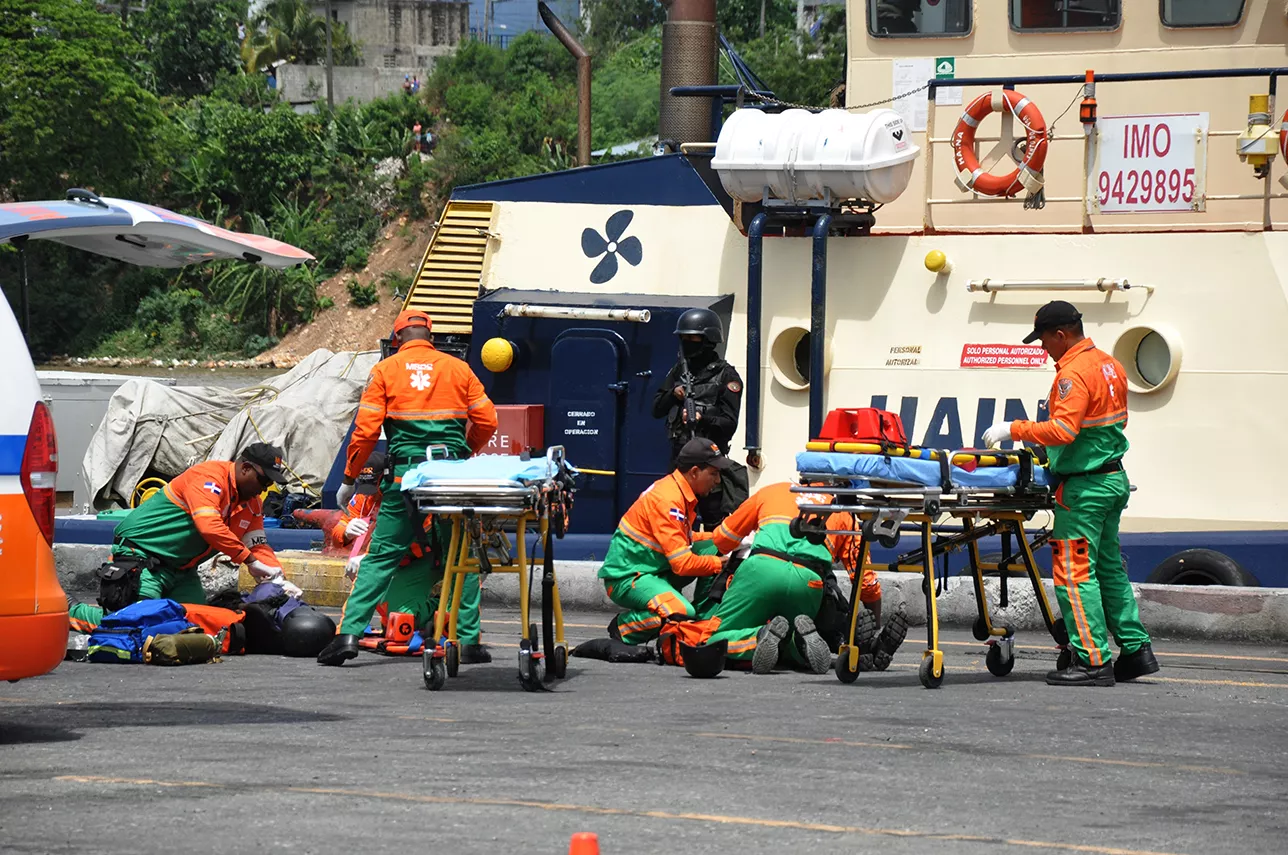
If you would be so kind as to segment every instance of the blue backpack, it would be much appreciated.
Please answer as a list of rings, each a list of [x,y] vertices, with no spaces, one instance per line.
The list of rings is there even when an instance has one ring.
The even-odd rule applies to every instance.
[[[87,660],[93,662],[120,663],[143,663],[143,647],[151,636],[181,633],[194,625],[187,618],[184,606],[170,599],[150,599],[137,602],[104,616],[88,639]]]

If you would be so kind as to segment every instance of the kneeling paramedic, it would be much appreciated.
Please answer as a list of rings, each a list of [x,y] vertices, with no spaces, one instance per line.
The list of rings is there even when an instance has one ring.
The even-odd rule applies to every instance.
[[[734,551],[748,534],[756,531],[750,554],[737,567],[723,592],[712,590],[720,603],[708,617],[686,622],[670,623],[663,627],[658,649],[666,656],[669,635],[690,646],[727,641],[727,659],[751,659],[753,674],[768,674],[777,667],[781,658],[821,675],[831,666],[831,651],[813,624],[821,605],[825,578],[832,573],[832,556],[826,545],[815,545],[792,535],[789,526],[798,513],[798,503],[830,503],[830,497],[793,493],[787,481],[760,488],[717,526],[713,538],[716,548],[723,553]]]
[[[450,523],[435,524],[434,516],[426,516],[423,528],[428,539],[438,538],[438,550],[426,550],[417,539],[413,541],[408,554],[403,557],[382,603],[376,609],[386,621],[390,611],[413,615],[419,627],[429,623],[441,597],[430,590],[429,581],[435,569],[440,575],[443,569],[429,564],[415,568],[411,566],[414,562],[433,562],[450,541]],[[365,555],[382,500],[380,485],[386,469],[386,455],[373,451],[356,481],[355,491],[328,535],[331,540],[349,547],[363,539],[361,553],[351,557],[346,566],[346,577],[354,581]],[[480,585],[478,574],[469,574],[464,580],[458,623],[458,636],[462,645],[461,662],[468,664],[491,662],[491,655],[480,642]],[[396,495],[393,500],[402,501]]]
[[[1021,440],[1046,446],[1050,471],[1060,482],[1055,494],[1055,518],[1051,541],[1055,589],[1075,656],[1068,669],[1049,672],[1047,682],[1052,685],[1113,686],[1116,680],[1131,680],[1159,669],[1123,564],[1119,541],[1119,523],[1131,491],[1121,460],[1129,446],[1125,433],[1128,416],[1124,366],[1084,337],[1081,313],[1066,301],[1052,301],[1037,311],[1034,329],[1023,342],[1038,340],[1056,363],[1057,373],[1048,399],[1049,421],[1037,422],[1020,420],[996,423],[983,434],[986,446],[1009,440]],[[1121,656],[1114,662],[1109,644],[1110,633],[1118,643]]]
[[[695,617],[694,605],[679,592],[690,580],[715,577],[728,561],[716,555],[710,533],[692,532],[698,500],[719,484],[723,473],[732,464],[710,440],[696,438],[686,443],[677,454],[675,470],[652,484],[625,513],[612,537],[599,576],[610,599],[625,610],[614,618],[608,632],[629,644],[643,644],[656,638],[664,622],[671,617]]]
[[[893,655],[906,638],[908,623],[902,606],[882,625],[882,588],[875,570],[864,562],[861,554],[859,537],[845,534],[828,534],[827,544],[833,558],[848,575],[851,583],[860,585],[859,598],[863,611],[857,618],[855,638],[861,652],[859,663],[860,671],[886,670],[891,662]],[[853,531],[855,527],[855,516],[848,512],[835,512],[828,517],[826,525],[829,531],[847,530]]]
[[[342,485],[337,492],[337,502],[345,507],[356,492],[356,480],[383,431],[388,443],[389,470],[382,483],[382,492],[390,500],[381,502],[373,536],[344,607],[339,634],[318,656],[319,665],[341,665],[358,654],[361,635],[398,574],[441,574],[441,568],[431,568],[432,561],[417,561],[400,571],[400,563],[423,532],[421,521],[399,490],[404,473],[426,460],[428,446],[441,446],[459,460],[484,448],[498,427],[496,411],[479,380],[464,361],[435,349],[431,342],[431,320],[425,312],[403,310],[394,322],[393,341],[397,352],[375,365],[359,405],[355,427],[350,441]]]
[[[245,448],[235,461],[205,461],[187,469],[129,513],[115,528],[111,563],[103,567],[98,607],[77,603],[69,607],[72,628],[83,630],[98,625],[104,612],[112,612],[139,600],[166,598],[182,603],[205,604],[206,596],[196,568],[218,551],[237,564],[245,564],[256,581],[276,581],[291,596],[300,596],[300,589],[285,579],[280,563],[265,538],[260,494],[273,483],[282,484],[287,480],[280,449],[264,443],[255,443]]]

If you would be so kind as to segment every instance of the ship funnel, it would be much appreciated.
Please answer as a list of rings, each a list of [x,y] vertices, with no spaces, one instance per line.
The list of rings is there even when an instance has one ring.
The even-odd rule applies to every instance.
[[[709,142],[711,133],[711,106],[709,98],[672,96],[670,91],[673,86],[710,85],[716,82],[717,37],[715,0],[664,0],[667,10],[667,21],[663,24],[659,140],[674,140],[677,145],[692,142]]]

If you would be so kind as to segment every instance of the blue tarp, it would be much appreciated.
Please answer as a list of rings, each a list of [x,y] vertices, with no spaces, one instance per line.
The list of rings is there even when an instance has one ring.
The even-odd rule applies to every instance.
[[[796,459],[798,472],[826,474],[851,478],[861,482],[873,479],[911,483],[934,487],[941,483],[941,471],[939,462],[881,455],[832,452],[801,452]],[[957,487],[998,488],[1014,487],[1018,481],[1019,464],[1006,467],[978,467],[972,472],[955,465],[951,467],[951,482]],[[1047,469],[1034,466],[1033,483],[1039,486],[1048,486]]]

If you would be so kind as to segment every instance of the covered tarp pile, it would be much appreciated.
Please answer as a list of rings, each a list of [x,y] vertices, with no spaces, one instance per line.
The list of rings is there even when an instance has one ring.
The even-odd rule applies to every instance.
[[[106,413],[86,453],[82,469],[95,511],[118,505],[128,506],[135,487],[145,476],[174,477],[198,461],[213,459],[233,459],[240,450],[254,442],[267,442],[282,448],[292,478],[286,489],[318,495],[351,422],[370,370],[378,359],[378,352],[334,352],[320,348],[285,374],[258,385],[238,390],[216,387],[169,387],[144,379],[127,381],[111,396]]]

